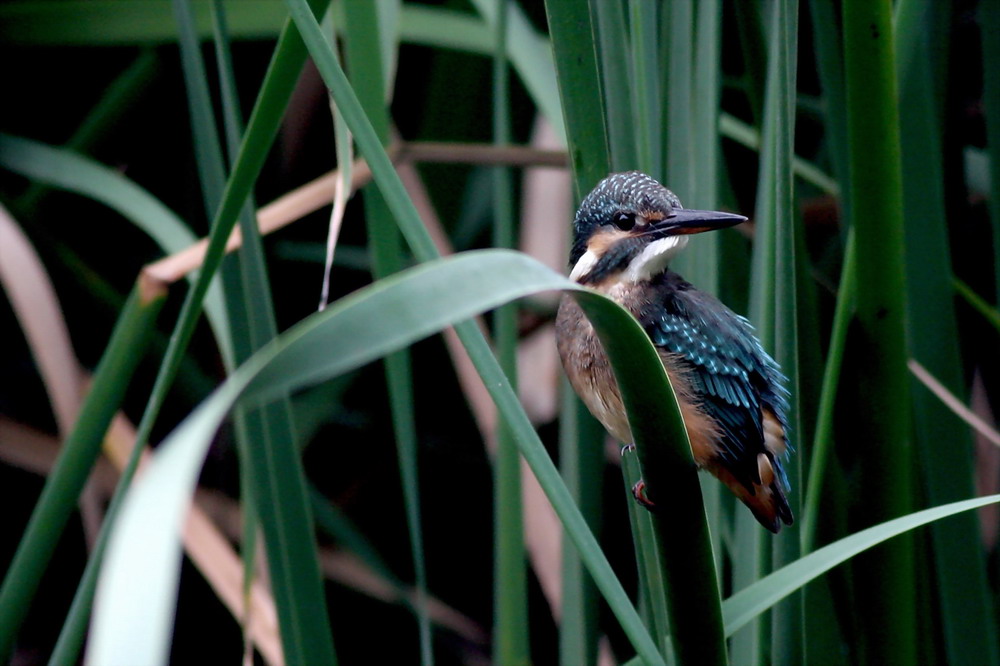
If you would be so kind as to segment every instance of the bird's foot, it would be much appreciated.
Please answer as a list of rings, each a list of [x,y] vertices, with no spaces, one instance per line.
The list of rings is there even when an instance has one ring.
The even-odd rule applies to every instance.
[[[632,492],[633,496],[637,502],[648,510],[653,511],[657,511],[657,505],[649,499],[646,493],[646,483],[641,479],[636,482],[632,488]]]

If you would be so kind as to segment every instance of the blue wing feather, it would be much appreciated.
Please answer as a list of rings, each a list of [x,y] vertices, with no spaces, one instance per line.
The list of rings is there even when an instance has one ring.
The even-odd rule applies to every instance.
[[[787,392],[784,386],[785,379],[774,360],[764,351],[747,320],[734,313],[713,297],[693,289],[676,274],[666,273],[665,278],[675,281],[662,302],[649,304],[644,313],[643,322],[654,344],[680,356],[688,364],[690,382],[705,411],[718,422],[721,432],[721,461],[746,483],[757,478],[757,454],[764,451],[763,408],[771,410],[786,430]],[[776,461],[778,472],[782,473],[780,461]]]

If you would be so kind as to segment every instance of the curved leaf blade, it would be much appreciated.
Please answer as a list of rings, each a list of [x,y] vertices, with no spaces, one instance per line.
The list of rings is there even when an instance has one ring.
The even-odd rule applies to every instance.
[[[168,657],[180,555],[179,535],[188,500],[194,488],[208,444],[228,412],[245,391],[257,403],[357,367],[485,309],[536,291],[573,286],[568,280],[529,258],[510,252],[480,252],[434,262],[381,282],[307,319],[255,355],[174,431],[159,451],[149,471],[137,485],[122,512],[120,524],[112,538],[101,577],[88,660],[92,663],[165,663]],[[136,587],[139,577],[147,583]]]
[[[959,513],[994,503],[1000,502],[1000,494],[956,502],[913,513],[866,529],[817,550],[799,559],[742,590],[723,602],[723,614],[727,636],[731,635],[757,616],[791,593],[838,565],[860,553],[882,542],[926,524]]]

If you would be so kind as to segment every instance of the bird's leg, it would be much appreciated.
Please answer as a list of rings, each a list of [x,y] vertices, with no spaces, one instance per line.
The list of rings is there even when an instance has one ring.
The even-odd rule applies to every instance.
[[[655,511],[657,508],[656,504],[650,500],[646,494],[645,489],[646,485],[644,480],[640,479],[633,485],[632,490],[633,496],[637,502],[648,510]],[[623,456],[628,452],[634,451],[635,444],[629,444],[622,447],[621,454]]]

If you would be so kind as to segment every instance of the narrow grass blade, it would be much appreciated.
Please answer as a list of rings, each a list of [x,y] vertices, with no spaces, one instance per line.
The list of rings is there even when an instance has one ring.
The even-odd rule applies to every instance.
[[[195,30],[189,0],[172,0],[175,20],[179,29],[180,53],[189,113],[193,135],[196,163],[202,188],[202,197],[209,218],[219,204],[225,184],[225,173],[220,142],[211,101],[206,72]]]
[[[693,182],[694,190],[691,194],[689,206],[709,210],[717,209],[719,203],[720,113],[720,96],[722,33],[722,4],[717,0],[697,3],[694,22],[695,34],[692,70],[693,85],[692,96],[692,151],[696,157],[692,160]],[[702,287],[717,295],[718,288]],[[717,264],[711,272],[718,276],[719,272]]]
[[[967,284],[954,277],[952,283],[957,294],[960,296],[990,324],[1000,332],[1000,313],[997,309],[992,307],[980,296],[971,289]]]
[[[93,160],[66,149],[54,147],[28,139],[0,133],[0,166],[40,183],[79,194],[99,202],[116,211],[149,236],[166,254],[175,253],[195,243],[197,239],[184,222],[157,198],[120,173]],[[205,298],[206,312],[224,356],[228,353],[229,325],[219,288],[213,285]]]
[[[67,520],[76,509],[76,502],[97,457],[108,425],[120,405],[136,367],[141,359],[165,295],[163,291],[152,285],[140,283],[135,287],[120,316],[105,352],[94,376],[94,381],[83,405],[76,425],[64,444],[56,465],[49,476],[0,589],[0,659],[9,656],[19,627],[28,611],[39,582]]]
[[[856,555],[885,541],[921,526],[963,512],[1000,502],[1000,494],[957,502],[913,513],[866,529],[815,551],[773,573],[727,599],[723,604],[723,609],[727,636],[732,635],[753,618],[765,611],[790,593],[838,565],[850,559]]]
[[[211,232],[202,267],[192,288],[186,295],[175,331],[172,336],[136,437],[138,448],[144,446],[178,368],[185,349],[193,333],[210,280],[221,262],[230,232],[239,212],[242,208],[274,138],[297,74],[305,59],[305,49],[297,33],[289,23],[280,37],[267,73],[231,176],[227,183],[221,204],[211,226]]]
[[[858,507],[863,507],[864,522],[880,522],[908,513],[913,505],[911,426],[909,379],[906,368],[904,244],[900,128],[891,4],[888,0],[844,0],[843,21],[850,160],[851,219],[858,256],[858,283],[857,304],[861,357],[856,360],[865,370],[858,389],[862,411],[857,417],[859,438],[855,443],[864,454],[859,481]],[[903,537],[856,561],[855,569],[862,610],[861,625],[880,628],[862,648],[872,663],[892,661],[910,663],[916,659],[915,579],[912,538]]]
[[[253,352],[277,333],[263,261],[260,236],[255,209],[251,197],[241,212],[239,221],[243,242],[238,253],[221,266],[223,280],[230,288],[225,291],[232,318],[238,323],[234,330],[235,363],[243,362]],[[223,126],[227,158],[230,165],[238,153],[243,121],[236,88],[228,36],[228,24],[222,0],[212,0],[212,25],[222,107]],[[239,452],[240,478],[246,480],[252,478],[255,455],[250,440],[255,434],[269,439],[267,447],[273,446],[275,438],[283,438],[282,446],[291,446],[290,406],[287,400],[265,408],[274,415],[268,419],[263,410],[251,411],[237,409],[234,418],[234,434]],[[256,573],[260,513],[256,508],[251,484],[245,481],[240,484],[241,517],[243,522],[241,557],[243,569],[243,597],[249,599]],[[244,642],[247,642],[247,618],[243,618]],[[234,362],[226,368],[231,372]]]
[[[715,1],[692,3],[686,0],[661,7],[663,28],[661,51],[667,71],[660,74],[665,79],[661,112],[665,120],[665,184],[676,192],[686,207],[714,210],[718,206],[719,100],[721,7]],[[720,270],[722,244],[727,241],[724,234],[703,234],[692,238],[687,250],[673,261],[671,268],[708,293],[719,296],[723,277]],[[745,278],[726,273],[735,282],[742,283]]]
[[[330,663],[335,661],[313,532],[305,493],[304,472],[294,443],[287,399],[255,410],[237,410],[237,432],[242,464],[249,502],[248,521],[259,519],[270,556],[268,561],[279,617],[285,658],[290,663]],[[276,328],[259,233],[252,207],[247,202],[240,212],[239,219],[244,241],[237,257],[223,268],[232,319],[243,324],[233,329],[233,347],[244,358],[274,337]],[[207,214],[211,216],[222,201],[226,172],[205,73],[188,0],[172,0],[180,30],[181,52],[200,177]],[[230,151],[236,157],[240,130],[236,97],[221,13],[215,13],[216,41]],[[254,534],[254,527],[247,525],[247,536]],[[245,546],[252,551],[252,538]]]
[[[663,6],[659,22],[661,26],[659,47],[666,71],[656,72],[657,76],[665,79],[662,85],[664,98],[660,107],[654,110],[662,114],[665,131],[665,156],[664,171],[659,177],[665,178],[663,182],[679,196],[682,202],[690,201],[695,192],[695,169],[691,168],[692,161],[696,158],[693,152],[694,129],[693,125],[694,51],[695,28],[694,3],[690,0],[680,0]],[[657,21],[656,13],[650,12],[643,19]],[[637,87],[653,83],[637,78]],[[653,139],[653,136],[641,136],[636,140]],[[718,109],[710,109],[710,113],[716,114]]]

